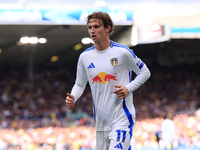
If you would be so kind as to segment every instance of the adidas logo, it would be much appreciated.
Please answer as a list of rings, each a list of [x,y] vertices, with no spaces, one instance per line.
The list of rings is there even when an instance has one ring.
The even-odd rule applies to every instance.
[[[118,144],[113,148],[123,149],[122,144],[120,143]]]
[[[93,62],[86,68],[90,69],[91,68],[95,68],[94,64],[93,63]]]

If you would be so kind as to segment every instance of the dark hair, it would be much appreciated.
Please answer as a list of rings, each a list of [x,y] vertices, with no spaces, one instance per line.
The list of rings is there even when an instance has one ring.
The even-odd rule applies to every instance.
[[[110,36],[114,31],[114,24],[111,18],[108,13],[100,12],[93,12],[92,14],[88,15],[87,19],[86,17],[87,25],[88,25],[90,19],[97,18],[101,19],[105,28],[109,27],[107,26],[110,25],[111,27],[110,32],[109,30]]]

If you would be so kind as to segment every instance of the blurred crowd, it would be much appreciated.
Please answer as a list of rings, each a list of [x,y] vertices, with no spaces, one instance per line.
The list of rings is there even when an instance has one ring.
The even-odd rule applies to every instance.
[[[63,66],[59,68],[47,68],[37,67],[34,71],[34,78],[30,80],[28,69],[20,68],[1,67],[0,82],[0,149],[42,150],[83,149],[95,149],[95,124],[93,118],[93,112],[92,99],[89,86],[87,84],[85,92],[77,103],[76,101],[75,108],[71,110],[67,109],[65,102],[66,93],[70,92],[75,80],[76,73],[75,70],[76,66]],[[136,109],[136,122],[134,130],[132,143],[136,149],[142,149],[142,147],[162,147],[162,140],[157,143],[155,133],[160,131],[161,122],[168,111],[173,111],[176,128],[176,136],[174,142],[175,147],[182,146],[189,146],[200,147],[200,76],[199,63],[195,64],[186,64],[175,66],[160,66],[156,64],[152,64],[148,67],[151,71],[151,77],[146,83],[134,92],[134,97],[133,102]]]

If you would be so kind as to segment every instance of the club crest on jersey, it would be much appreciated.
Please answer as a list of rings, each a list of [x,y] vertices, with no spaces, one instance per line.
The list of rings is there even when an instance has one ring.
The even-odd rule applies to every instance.
[[[111,64],[111,65],[115,67],[118,63],[118,59],[117,58],[113,58],[110,60]]]

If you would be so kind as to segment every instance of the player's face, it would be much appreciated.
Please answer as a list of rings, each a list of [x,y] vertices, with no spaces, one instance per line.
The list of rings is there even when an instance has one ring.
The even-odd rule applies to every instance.
[[[109,37],[109,29],[110,31],[109,27],[105,28],[104,27],[101,19],[97,18],[93,18],[95,19],[90,19],[88,25],[88,31],[91,38],[95,43],[99,43],[105,40],[106,40],[107,37]]]

